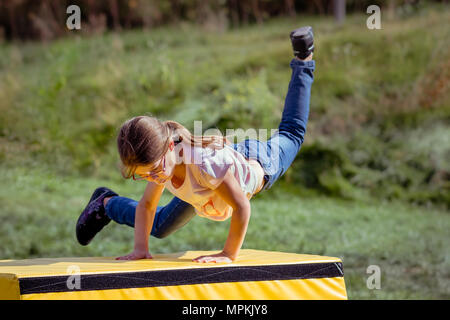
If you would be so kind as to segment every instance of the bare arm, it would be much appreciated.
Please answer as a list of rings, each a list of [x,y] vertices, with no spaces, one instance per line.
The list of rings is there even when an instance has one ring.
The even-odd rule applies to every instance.
[[[134,250],[131,254],[117,258],[117,260],[127,260],[146,259],[152,258],[149,252],[148,243],[149,236],[152,229],[157,205],[165,186],[149,182],[136,208],[135,227],[135,239]]]
[[[215,190],[218,195],[233,208],[233,213],[231,218],[230,229],[224,248],[221,253],[215,255],[198,257],[193,260],[197,262],[229,262],[234,261],[237,257],[244,240],[250,218],[251,212],[250,202],[242,190],[238,182],[232,173],[228,171],[221,185]]]

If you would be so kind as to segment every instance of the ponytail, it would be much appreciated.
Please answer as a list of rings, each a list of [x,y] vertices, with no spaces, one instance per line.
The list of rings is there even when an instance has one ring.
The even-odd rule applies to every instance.
[[[137,166],[149,165],[161,158],[167,152],[172,137],[176,144],[182,141],[189,144],[194,147],[210,148],[215,149],[223,149],[225,144],[231,144],[225,136],[216,135],[206,136],[200,136],[192,135],[189,130],[182,125],[175,121],[168,121],[162,122],[155,117],[143,116],[139,116],[128,120],[121,126],[117,139],[117,145],[122,164],[122,175],[126,178],[133,176]]]
[[[204,148],[208,147],[214,149],[222,149],[225,144],[230,144],[230,141],[224,136],[217,135],[203,136],[199,136],[191,134],[191,132],[178,122],[174,121],[165,121],[164,123],[167,127],[170,133],[170,135],[176,143],[179,142],[184,141],[195,147],[200,147]]]

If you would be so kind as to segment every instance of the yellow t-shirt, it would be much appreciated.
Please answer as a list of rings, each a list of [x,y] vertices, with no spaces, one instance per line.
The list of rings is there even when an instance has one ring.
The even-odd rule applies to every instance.
[[[214,220],[222,221],[227,219],[231,216],[233,209],[221,198],[214,191],[222,182],[228,170],[230,170],[236,178],[240,185],[242,190],[249,199],[256,193],[263,178],[260,173],[243,155],[226,144],[223,149],[218,149],[194,147],[187,143],[182,142],[177,146],[183,148],[183,152],[182,159],[177,160],[184,162],[186,169],[186,173],[184,182],[179,188],[175,188],[170,179],[165,183],[165,187],[176,196],[186,202],[190,203],[195,209],[198,215]]]

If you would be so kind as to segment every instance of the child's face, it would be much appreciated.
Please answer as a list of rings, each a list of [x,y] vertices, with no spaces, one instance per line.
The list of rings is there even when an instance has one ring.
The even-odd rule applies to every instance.
[[[158,184],[164,184],[167,179],[165,167],[165,157],[164,157],[157,161],[156,165],[154,164],[146,166],[138,166],[135,171],[135,176],[140,177],[136,180],[142,180],[142,179],[157,183]]]
[[[145,166],[138,166],[135,171],[135,175],[140,177],[140,179],[144,179],[158,184],[163,184],[172,178],[176,162],[175,152],[174,152],[172,144],[169,147],[169,148],[162,158],[153,164]]]

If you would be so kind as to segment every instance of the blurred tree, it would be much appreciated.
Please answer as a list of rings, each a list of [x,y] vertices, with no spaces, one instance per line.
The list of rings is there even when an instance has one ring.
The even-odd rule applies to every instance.
[[[296,15],[295,6],[294,0],[285,0],[285,8],[286,12],[289,16],[294,17]]]
[[[258,24],[261,24],[263,21],[262,15],[260,10],[259,8],[259,4],[258,0],[251,0],[251,4],[252,10]]]
[[[340,24],[345,20],[346,8],[346,1],[344,0],[333,0],[333,10],[335,19],[338,24]]]
[[[119,11],[117,0],[108,0],[109,4],[110,13],[112,17],[113,25],[114,29],[116,29],[116,30],[120,28]]]
[[[314,0],[313,3],[314,5],[317,9],[319,14],[324,15],[326,11],[325,6],[325,1],[319,0]]]

